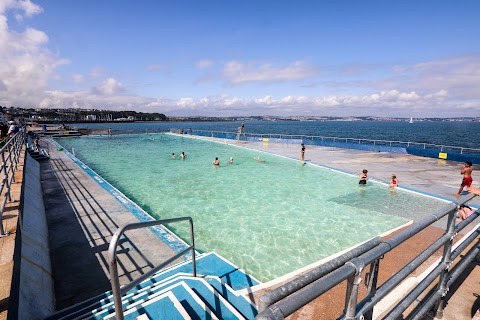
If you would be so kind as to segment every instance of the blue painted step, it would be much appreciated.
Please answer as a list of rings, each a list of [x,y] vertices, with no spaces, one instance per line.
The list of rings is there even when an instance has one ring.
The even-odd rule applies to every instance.
[[[215,315],[201,299],[197,296],[193,290],[188,287],[185,283],[180,282],[165,289],[174,295],[188,314],[190,319],[199,319],[197,320],[206,319],[204,320],[218,319]],[[147,305],[148,300],[154,300],[150,298],[146,300],[141,300],[134,303],[127,307],[127,312],[131,311],[134,313],[128,313],[138,316],[140,315],[131,310],[139,310],[144,308],[143,304]],[[104,320],[115,319],[115,313],[111,313],[106,316],[96,316],[87,319],[106,319]],[[155,309],[155,303],[150,306],[149,310]]]
[[[203,279],[208,283],[239,311],[246,319],[254,319],[258,313],[256,306],[247,299],[243,295],[239,294],[233,290],[219,278],[214,276],[207,276]]]
[[[210,275],[218,277],[224,285],[230,286],[236,290],[244,289],[260,283],[255,279],[247,275],[241,270],[215,253],[203,254],[197,258],[197,274]],[[104,306],[113,302],[110,291],[60,311],[45,319],[47,320],[68,319],[73,319],[78,316],[92,310],[99,311]],[[136,292],[149,287],[157,283],[159,284],[165,280],[170,278],[180,272],[184,272],[191,273],[192,269],[191,260],[160,271],[152,278],[143,282],[133,289],[129,291],[125,297],[126,299]],[[248,318],[254,318],[250,316],[257,311],[250,305],[239,307],[237,309]],[[231,292],[227,289],[220,289],[219,293],[227,292]],[[233,292],[230,296],[236,296]],[[227,294],[226,299],[230,298]]]
[[[190,317],[186,311],[176,297],[170,292],[166,293],[148,301],[137,308],[132,309],[124,313],[124,319],[127,320],[155,319],[156,320],[179,320],[190,319]]]
[[[243,271],[220,256],[213,252],[201,256],[197,258],[197,274],[206,275],[217,276],[225,283],[235,290],[239,290],[251,287],[260,283],[259,281],[243,272]],[[150,285],[149,281],[153,283],[178,272],[191,273],[192,271],[192,266],[191,261],[188,261],[164,270],[156,274],[155,276],[136,287],[137,288],[141,288],[146,285]]]
[[[171,287],[178,283],[182,283],[191,288],[196,295],[201,299],[218,318],[223,319],[240,319],[244,318],[239,311],[220,295],[220,293],[211,286],[204,279],[181,275],[177,275],[163,282],[155,284],[154,286],[145,288],[133,294],[127,294],[123,300],[124,301],[123,305],[128,309],[128,305],[141,303],[159,295],[162,294]],[[113,311],[113,303],[109,303],[100,309],[93,312],[96,319],[98,319]],[[228,292],[228,289],[232,291],[231,288],[225,288]]]

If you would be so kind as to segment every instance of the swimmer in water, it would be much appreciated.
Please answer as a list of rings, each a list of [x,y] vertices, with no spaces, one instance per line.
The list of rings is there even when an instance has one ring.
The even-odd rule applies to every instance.
[[[220,165],[220,162],[217,156],[214,161],[212,163],[213,165],[218,166]]]

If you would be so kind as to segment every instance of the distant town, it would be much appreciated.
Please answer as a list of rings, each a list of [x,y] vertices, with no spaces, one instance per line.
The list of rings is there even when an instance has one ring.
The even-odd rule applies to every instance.
[[[120,111],[89,109],[57,109],[4,107],[0,106],[0,121],[4,122],[10,120],[14,120],[19,123],[28,123],[32,122],[49,124],[54,123],[90,123],[121,122],[152,122],[159,121],[182,122],[204,122],[227,121],[409,121],[413,122],[434,121],[457,121],[480,122],[480,117],[433,118],[418,118],[388,117],[362,116],[335,117],[331,116],[244,116],[240,117],[236,116],[226,117],[188,116],[172,116],[168,117],[164,114],[160,113],[147,113],[132,111]]]

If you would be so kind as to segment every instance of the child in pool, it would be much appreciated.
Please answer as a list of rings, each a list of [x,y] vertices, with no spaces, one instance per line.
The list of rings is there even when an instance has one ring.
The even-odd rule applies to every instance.
[[[390,188],[394,188],[398,186],[398,179],[397,179],[395,174],[392,174],[391,180],[390,183]]]

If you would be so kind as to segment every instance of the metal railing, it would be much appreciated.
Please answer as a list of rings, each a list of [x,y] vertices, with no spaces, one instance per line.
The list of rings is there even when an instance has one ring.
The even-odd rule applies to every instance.
[[[410,147],[415,147],[423,149],[437,149],[443,152],[446,151],[450,151],[462,154],[480,154],[480,149],[455,146],[432,144],[433,143],[411,142],[388,140],[353,138],[332,137],[326,136],[292,135],[284,134],[266,134],[248,133],[242,132],[242,136],[256,138],[267,138],[290,139],[300,139],[304,140],[304,143],[308,144],[308,141],[337,142],[374,145],[378,146],[401,147],[407,148]],[[193,134],[201,133],[203,135],[207,135],[211,137],[228,136],[237,136],[237,132],[215,131],[197,130],[193,130]],[[188,129],[183,129],[183,134],[189,134]],[[181,128],[172,132],[180,133]]]
[[[0,190],[1,203],[0,208],[0,238],[9,235],[4,229],[3,222],[3,215],[7,202],[12,200],[10,192],[12,184],[15,183],[15,179],[14,175],[17,170],[17,167],[25,139],[25,133],[21,131],[12,136],[0,149],[0,154],[1,160],[0,171],[2,176]]]
[[[285,284],[260,297],[259,313],[256,319],[283,319],[347,279],[347,285],[344,312],[340,319],[372,319],[374,306],[378,304],[385,296],[391,292],[416,269],[439,249],[443,246],[443,254],[440,263],[418,284],[411,290],[385,315],[383,319],[398,319],[407,308],[438,278],[437,286],[432,294],[424,300],[411,316],[411,319],[421,319],[433,308],[438,318],[442,318],[445,305],[445,296],[451,286],[474,259],[480,257],[480,242],[476,243],[450,271],[453,260],[461,255],[465,250],[480,234],[480,228],[473,231],[456,249],[452,250],[453,239],[457,234],[480,215],[480,209],[473,213],[462,222],[455,224],[455,215],[461,205],[473,199],[476,195],[470,194],[463,197],[456,203],[451,203],[444,208],[423,219],[411,227],[383,242],[376,244],[366,251],[360,250],[358,255],[345,262],[345,258],[352,255],[338,257],[308,273]],[[445,216],[448,216],[446,230],[444,234],[427,248],[377,288],[378,273],[383,256],[424,229]],[[364,278],[367,284],[367,296],[358,303],[359,287],[363,280],[362,272],[368,264],[371,268]],[[316,274],[315,278],[310,274]]]
[[[116,316],[116,320],[123,320],[124,318],[122,301],[121,297],[127,292],[143,281],[151,277],[159,270],[177,259],[191,250],[192,259],[193,277],[196,277],[196,271],[195,248],[193,222],[192,217],[179,217],[181,218],[176,218],[152,221],[128,224],[118,229],[114,234],[110,243],[108,252],[109,260],[109,269],[115,308]],[[175,255],[171,258],[142,275],[131,282],[121,287],[118,273],[117,262],[117,246],[122,236],[126,231],[131,230],[178,222],[188,220],[190,224],[190,235],[191,245]]]

